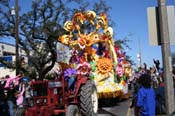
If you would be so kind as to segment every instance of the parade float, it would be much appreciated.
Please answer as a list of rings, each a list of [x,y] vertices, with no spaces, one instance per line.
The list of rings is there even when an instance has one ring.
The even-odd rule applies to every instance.
[[[113,28],[108,25],[108,21],[107,14],[101,12],[98,16],[94,11],[87,10],[89,11],[75,13],[70,21],[66,21],[63,26],[65,33],[58,38],[58,44],[57,49],[58,57],[58,61],[61,65],[67,63],[69,68],[64,70],[71,73],[70,69],[74,69],[76,71],[76,75],[85,75],[91,78],[95,83],[97,90],[98,94],[98,98],[113,98],[120,97],[124,95],[128,94],[128,86],[127,81],[131,76],[131,67],[130,63],[126,60],[125,55],[122,51],[119,45],[114,45],[113,34]],[[72,79],[66,79],[69,81]]]

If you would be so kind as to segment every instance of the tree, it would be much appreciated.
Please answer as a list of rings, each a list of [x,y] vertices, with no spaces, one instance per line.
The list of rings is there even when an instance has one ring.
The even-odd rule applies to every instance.
[[[119,47],[121,50],[121,52],[123,52],[122,54],[125,54],[125,59],[131,63],[133,65],[135,65],[134,61],[132,60],[130,56],[125,53],[124,53],[124,49],[127,49],[125,48],[130,49],[131,49],[128,45],[129,42],[131,41],[130,38],[132,35],[133,34],[128,34],[127,36],[122,39],[118,39],[114,41],[114,45]]]
[[[46,0],[48,1],[42,0],[37,0],[32,2],[31,10],[26,12],[27,13],[21,13],[20,11],[19,18],[19,44],[22,49],[25,50],[26,54],[29,59],[30,66],[31,66],[37,71],[39,78],[39,79],[43,79],[48,72],[52,69],[56,61],[56,48],[57,38],[64,32],[63,25],[66,20],[71,20],[70,18],[75,12],[82,11],[82,12],[91,8],[98,14],[101,12],[109,13],[107,12],[111,9],[106,4],[105,0],[100,0],[91,5],[88,1],[82,0]],[[0,37],[7,37],[15,40],[15,35],[14,31],[15,23],[15,18],[10,14],[11,8],[9,2],[10,1],[3,0],[1,1],[0,2],[0,16],[1,20],[0,21]],[[23,7],[19,8],[21,12]]]

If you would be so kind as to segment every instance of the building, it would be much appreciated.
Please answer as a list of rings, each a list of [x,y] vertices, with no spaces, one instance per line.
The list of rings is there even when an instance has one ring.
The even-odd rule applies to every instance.
[[[3,60],[9,61],[10,62],[15,63],[16,59],[15,54],[16,54],[15,45],[10,44],[8,43],[0,42],[0,57],[4,59]],[[12,69],[7,69],[9,68],[5,67],[4,66],[1,62],[0,64],[0,78],[8,74],[8,75],[13,76],[17,75],[16,74],[16,70]],[[19,48],[19,56],[25,56],[25,51],[23,49]]]

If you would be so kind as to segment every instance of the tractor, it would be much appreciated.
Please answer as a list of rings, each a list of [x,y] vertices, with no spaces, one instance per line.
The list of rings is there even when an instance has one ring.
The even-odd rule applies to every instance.
[[[97,91],[93,81],[88,78],[90,77],[78,75],[74,84],[74,89],[70,89],[68,86],[68,81],[64,79],[66,78],[63,76],[61,76],[55,80],[49,80],[35,81],[31,83],[31,86],[33,95],[32,99],[33,103],[33,106],[29,107],[28,106],[25,110],[25,116],[52,116],[56,115],[75,116],[81,116],[79,115],[88,116],[96,116],[97,114],[98,108],[98,104]]]

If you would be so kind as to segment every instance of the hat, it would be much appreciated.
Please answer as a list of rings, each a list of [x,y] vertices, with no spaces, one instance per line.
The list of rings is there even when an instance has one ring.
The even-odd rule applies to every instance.
[[[25,78],[24,76],[21,80],[24,82],[29,82],[30,80],[30,78],[25,76]]]

